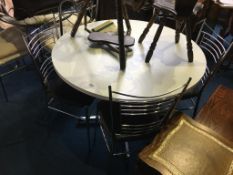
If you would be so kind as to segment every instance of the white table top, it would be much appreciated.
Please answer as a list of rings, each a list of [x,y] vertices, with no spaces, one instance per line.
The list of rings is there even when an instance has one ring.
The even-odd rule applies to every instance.
[[[223,8],[233,9],[233,1],[231,0],[212,0],[213,2]]]
[[[131,22],[132,31],[131,36],[135,38],[135,44],[132,48],[134,52],[128,53],[125,71],[120,71],[119,63],[117,54],[112,54],[104,49],[97,47],[87,39],[88,35],[82,25],[74,38],[71,38],[69,33],[64,34],[56,43],[52,51],[52,59],[55,69],[60,77],[67,83],[74,88],[88,95],[101,99],[108,99],[108,85],[111,85],[113,90],[128,94],[142,96],[153,96],[160,95],[180,87],[192,76],[192,79],[189,88],[196,84],[200,80],[204,73],[206,68],[206,59],[204,54],[196,43],[192,41],[194,57],[194,63],[188,63],[186,47],[186,37],[181,33],[179,44],[175,44],[174,40],[175,36],[175,31],[167,27],[164,28],[152,57],[150,63],[146,64],[144,60],[155,33],[158,25],[154,24],[147,36],[141,45],[137,42],[138,38],[147,24],[147,22],[133,20]],[[91,28],[103,22],[94,22],[87,25]]]

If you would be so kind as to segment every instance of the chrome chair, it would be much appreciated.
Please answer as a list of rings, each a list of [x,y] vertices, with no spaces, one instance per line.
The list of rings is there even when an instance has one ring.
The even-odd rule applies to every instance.
[[[3,78],[16,70],[21,70],[26,66],[24,63],[24,56],[28,54],[28,50],[23,40],[22,35],[25,36],[28,32],[32,31],[35,33],[39,33],[40,29],[42,31],[52,25],[56,24],[57,28],[61,27],[59,32],[59,30],[56,31],[56,36],[58,39],[61,35],[60,31],[64,32],[61,30],[70,31],[78,15],[79,9],[78,2],[73,3],[77,5],[72,7],[66,6],[64,12],[61,6],[64,5],[61,3],[59,7],[57,6],[41,10],[35,13],[35,16],[26,18],[21,20],[18,20],[8,14],[8,10],[6,10],[4,4],[4,0],[0,3],[0,21],[8,25],[3,25],[3,27],[7,27],[6,29],[0,32],[0,47],[3,48],[0,55],[0,66],[3,71],[0,75],[0,81],[3,91],[4,96],[6,101],[8,101],[8,98],[6,88],[3,82]],[[46,45],[52,49],[54,43],[47,40],[46,41],[51,43]],[[8,67],[11,69],[2,69],[2,67]],[[15,63],[14,66],[7,66]],[[75,1],[69,0],[73,2]]]
[[[7,90],[4,84],[3,79],[4,78],[12,73],[16,71],[19,71],[26,67],[26,65],[24,61],[24,56],[28,54],[26,45],[25,45],[22,37],[22,33],[21,28],[26,27],[23,25],[19,24],[15,22],[15,20],[7,14],[7,11],[4,6],[4,3],[0,2],[0,21],[8,25],[3,25],[7,28],[0,31],[0,46],[1,50],[0,57],[0,66],[1,70],[0,77],[0,81],[2,88],[4,97],[7,102],[8,100]]]
[[[182,0],[154,0],[153,4],[154,10],[154,12],[146,27],[140,37],[138,43],[142,43],[152,25],[153,25],[155,18],[159,15],[161,16],[160,23],[159,21],[159,26],[156,32],[152,43],[146,56],[145,63],[149,63],[162,31],[167,19],[171,17],[176,19],[176,28],[175,39],[175,43],[179,43],[180,26],[181,27],[180,23],[183,21],[185,22],[186,28],[185,26],[186,31],[187,45],[187,49],[188,61],[191,62],[193,61],[193,54],[191,40],[191,33],[192,35],[191,28],[191,23],[190,19],[193,11],[193,9],[197,1],[198,0],[188,0],[190,1]]]
[[[54,69],[51,57],[51,47],[48,47],[54,45],[58,37],[56,34],[59,30],[56,24],[52,26],[43,28],[44,29],[38,29],[29,34],[25,37],[25,41],[29,52],[33,60],[36,69],[38,73],[45,91],[47,97],[47,101],[48,109],[55,111],[64,115],[72,117],[77,119],[86,121],[87,126],[88,144],[90,149],[90,141],[89,118],[89,106],[93,103],[94,98],[90,97],[74,89],[70,86],[63,82],[56,73]],[[79,110],[84,110],[85,113],[83,117]]]
[[[6,9],[4,5],[5,4],[4,0],[0,2],[0,15],[1,27],[3,27],[3,29],[0,33],[0,47],[2,48],[0,56],[0,66],[1,68],[0,81],[3,91],[4,96],[6,101],[8,101],[7,89],[6,88],[3,81],[3,78],[12,73],[21,70],[27,66],[24,60],[24,56],[28,55],[28,51],[23,39],[22,35],[24,35],[30,30],[36,28],[46,22],[47,23],[52,19],[55,17],[51,14],[53,13],[48,13],[52,10],[50,9],[47,10],[46,14],[42,15],[38,15],[30,18],[27,18],[23,20],[17,20],[9,14],[8,13],[9,10]]]
[[[118,92],[112,90],[111,86],[109,86],[109,101],[100,101],[97,107],[98,115],[99,122],[104,139],[108,150],[112,156],[123,155],[129,156],[129,151],[128,142],[135,140],[141,140],[153,135],[161,129],[165,123],[173,117],[176,105],[181,98],[190,82],[191,78],[181,87],[176,89],[172,91],[158,96],[144,97],[125,94]],[[117,143],[125,143],[125,151],[121,152],[116,152],[117,147]],[[114,101],[115,96],[122,98],[122,100]]]
[[[205,73],[200,82],[195,86],[191,89],[186,92],[183,97],[182,100],[191,99],[193,105],[188,109],[193,109],[193,117],[195,117],[199,106],[200,99],[205,88],[212,79],[221,66],[224,62],[227,57],[228,52],[232,49],[233,42],[230,43],[220,36],[207,24],[206,20],[204,20],[200,23],[202,24],[197,37],[196,42],[201,48],[205,54],[207,59],[207,68]]]

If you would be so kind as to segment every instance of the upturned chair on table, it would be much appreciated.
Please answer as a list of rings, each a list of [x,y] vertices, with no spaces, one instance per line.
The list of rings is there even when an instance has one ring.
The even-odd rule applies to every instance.
[[[154,0],[153,4],[154,12],[148,24],[141,35],[138,41],[140,43],[142,43],[148,32],[152,26],[154,22],[156,17],[159,15],[161,16],[158,29],[157,30],[148,52],[147,53],[145,60],[146,63],[149,63],[154,51],[160,36],[162,32],[163,28],[166,23],[167,18],[175,18],[176,22],[175,40],[175,44],[179,42],[180,27],[180,23],[184,21],[185,23],[186,34],[187,42],[187,54],[188,60],[189,62],[193,62],[193,55],[191,39],[192,30],[191,23],[191,17],[193,10],[194,7],[197,1],[198,0],[188,0],[190,1],[182,0]]]

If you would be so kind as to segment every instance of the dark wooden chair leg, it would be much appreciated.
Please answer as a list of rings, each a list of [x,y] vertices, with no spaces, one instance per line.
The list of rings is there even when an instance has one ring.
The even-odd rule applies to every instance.
[[[176,27],[175,32],[176,30],[175,37],[175,43],[179,43],[180,36],[181,24],[179,19],[176,19]]]
[[[187,50],[188,60],[189,62],[193,62],[193,53],[191,39],[191,32],[192,34],[191,30],[192,31],[191,27],[191,23],[190,18],[187,18],[186,21],[186,32],[187,46]]]
[[[122,8],[123,12],[123,16],[124,15],[125,22],[127,29],[127,33],[125,34],[130,35],[131,35],[131,30],[132,32],[131,26],[129,20],[129,18],[126,6],[124,5],[122,6],[123,10]]]
[[[152,16],[149,21],[146,27],[143,32],[139,38],[138,43],[142,43],[144,39],[149,31],[149,30],[154,23],[155,18],[156,14],[156,12],[154,11]]]
[[[119,43],[119,47],[120,55],[119,53],[120,61],[120,70],[124,71],[126,66],[125,50],[124,43],[124,29],[123,25],[122,8],[122,0],[116,0],[116,8],[117,16],[118,32]]]
[[[85,0],[85,2],[83,3],[85,3],[81,10],[77,19],[72,29],[70,35],[72,36],[70,37],[75,37],[76,33],[77,32],[82,20],[82,19],[86,12],[86,10],[90,1],[91,0]]]
[[[199,95],[196,100],[196,102],[195,106],[193,110],[193,114],[192,118],[194,119],[196,117],[198,109],[201,96],[202,95]]]
[[[162,31],[165,24],[165,19],[164,17],[161,21],[159,26],[154,37],[153,42],[152,42],[148,52],[146,56],[146,58],[145,62],[148,63],[149,63],[150,60],[153,54],[155,48],[157,44],[157,42],[160,36]]]

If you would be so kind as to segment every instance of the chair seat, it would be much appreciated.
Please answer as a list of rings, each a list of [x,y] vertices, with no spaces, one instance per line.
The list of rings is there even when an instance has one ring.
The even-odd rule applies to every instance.
[[[24,42],[21,34],[19,30],[15,27],[11,27],[9,28],[4,30],[0,32],[0,46],[1,50],[0,55],[0,65],[4,64],[21,56],[27,53],[27,49]]]
[[[139,155],[140,159],[154,169],[157,170],[163,174],[172,174],[176,175],[181,174],[185,174],[189,175],[193,174],[204,175],[209,174],[214,175],[233,174],[233,147],[232,142],[227,141],[222,137],[208,128],[181,114],[177,119],[172,122],[168,127],[168,129],[156,136],[152,144],[143,149],[143,150]]]
[[[19,22],[23,25],[37,25],[46,23],[51,22],[53,22],[54,19],[58,19],[58,13],[49,13],[51,14],[38,15],[34,15],[36,16],[26,18],[22,20],[19,20]],[[68,24],[72,26],[72,24],[74,24],[77,18],[77,15],[70,15],[70,17],[65,20],[64,21],[63,25],[67,25]],[[82,21],[82,25],[83,23],[85,21]],[[89,18],[86,20],[89,21]]]
[[[160,8],[169,10],[169,11],[174,13],[175,14],[176,14],[175,7],[175,0],[154,0],[154,1],[153,5],[156,6],[158,6]]]
[[[54,18],[54,17],[58,17],[58,14],[55,14],[51,13],[49,14],[41,15],[37,15],[30,17],[28,17],[22,20],[19,20],[20,23],[24,25],[37,25],[45,23],[52,22]]]
[[[119,45],[118,35],[117,35],[110,33],[97,32],[93,32],[89,34],[88,39],[89,40],[93,42],[108,44]],[[124,37],[124,45],[125,47],[129,47],[134,45],[135,39],[132,37],[127,35],[125,36]]]
[[[4,58],[0,58],[0,65],[3,65],[10,62],[15,60],[21,57],[22,56],[27,54],[27,51],[19,53],[16,52],[9,55]],[[1,39],[0,41],[1,43]]]
[[[57,22],[59,19],[59,14],[58,12],[55,13],[51,12],[50,12],[46,14],[35,15],[31,17],[28,17],[24,19],[18,20],[11,16],[6,15],[2,14],[1,13],[1,18],[4,20],[0,21],[0,28],[5,29],[9,28],[15,25],[12,24],[14,24],[20,26],[25,26],[23,27],[32,26],[38,26],[43,24],[54,23],[54,20],[55,18]],[[63,25],[67,25],[68,23],[72,25],[73,24],[74,24],[77,18],[77,14],[75,15],[70,15],[65,21]],[[11,24],[4,22],[2,22],[5,21],[11,21]],[[89,19],[91,18],[87,17],[87,21],[91,20]],[[82,25],[84,22],[85,21],[82,21]]]
[[[192,10],[194,6],[197,1],[198,0],[192,0],[187,1],[183,0],[154,0],[153,6],[156,7],[160,8],[162,10],[166,10],[176,15],[181,16],[187,17],[187,16],[192,14]]]

